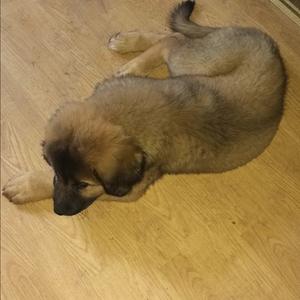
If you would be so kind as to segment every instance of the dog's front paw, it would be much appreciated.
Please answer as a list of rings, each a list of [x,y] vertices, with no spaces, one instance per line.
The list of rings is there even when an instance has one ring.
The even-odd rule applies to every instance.
[[[2,194],[12,202],[16,204],[21,204],[29,202],[36,201],[49,198],[52,196],[52,188],[51,179],[45,177],[43,172],[28,172],[12,178],[6,183],[7,184],[3,187]]]

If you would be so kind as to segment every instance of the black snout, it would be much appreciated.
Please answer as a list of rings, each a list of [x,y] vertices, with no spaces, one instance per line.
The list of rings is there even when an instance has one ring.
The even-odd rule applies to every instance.
[[[96,199],[97,198],[91,198],[85,199],[81,197],[77,197],[64,199],[59,199],[59,200],[54,197],[54,212],[59,215],[62,215],[71,216],[79,213],[85,209],[93,203]]]
[[[59,181],[54,182],[54,193],[53,197],[54,203],[54,212],[59,215],[63,215],[70,216],[74,215],[80,212],[85,209],[95,201],[97,197],[91,198],[86,198],[81,196],[78,191],[71,186],[67,186],[63,184]]]
[[[84,209],[81,205],[77,205],[71,204],[67,202],[60,202],[59,205],[55,199],[54,200],[54,212],[59,215],[63,215],[70,216],[74,215],[80,212]]]

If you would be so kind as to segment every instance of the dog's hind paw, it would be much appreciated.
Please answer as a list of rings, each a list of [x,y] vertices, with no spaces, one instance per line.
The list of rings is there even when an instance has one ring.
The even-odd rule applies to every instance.
[[[116,77],[120,77],[128,75],[141,75],[142,73],[138,65],[138,64],[133,61],[129,61],[129,62],[122,66],[120,68],[115,74]]]
[[[129,32],[127,32],[123,33],[119,32],[113,35],[109,40],[108,44],[108,48],[113,51],[118,53],[122,53],[135,52],[144,50],[144,48],[141,42],[140,36],[141,36],[139,32],[133,31]]]

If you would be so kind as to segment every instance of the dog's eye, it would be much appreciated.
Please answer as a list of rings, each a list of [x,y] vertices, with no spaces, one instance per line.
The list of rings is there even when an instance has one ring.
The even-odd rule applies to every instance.
[[[89,184],[86,182],[80,182],[75,186],[79,189],[83,189],[86,188]]]

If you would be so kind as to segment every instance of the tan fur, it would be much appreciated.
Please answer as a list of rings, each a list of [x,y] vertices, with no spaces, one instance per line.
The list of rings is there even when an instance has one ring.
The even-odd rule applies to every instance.
[[[141,196],[148,186],[165,173],[188,173],[221,172],[241,166],[259,155],[270,143],[276,131],[282,115],[286,79],[282,62],[277,47],[270,37],[255,29],[230,27],[226,28],[202,27],[185,19],[184,23],[179,17],[173,27],[182,29],[182,33],[173,33],[169,35],[133,32],[118,34],[109,40],[109,49],[119,52],[146,50],[120,69],[117,75],[145,75],[154,67],[165,62],[169,69],[171,78],[161,80],[132,76],[114,78],[99,84],[89,99],[82,103],[76,102],[67,104],[59,109],[50,121],[46,129],[44,152],[51,164],[53,145],[58,148],[67,145],[70,155],[78,158],[80,165],[75,177],[90,184],[80,192],[82,196],[98,195],[100,199],[118,199],[103,192],[102,184],[115,185],[114,179],[134,182],[131,192],[119,199],[127,201],[134,200]],[[141,180],[132,179],[132,175],[141,171],[139,168],[145,159],[144,174]],[[9,192],[5,195],[13,200]]]

